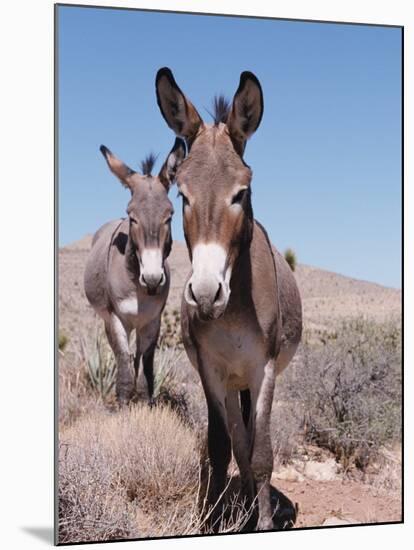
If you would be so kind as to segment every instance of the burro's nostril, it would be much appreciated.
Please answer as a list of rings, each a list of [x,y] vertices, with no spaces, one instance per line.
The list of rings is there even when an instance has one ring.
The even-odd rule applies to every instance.
[[[192,300],[196,303],[197,303],[197,300],[193,291],[192,285],[193,284],[189,283],[189,293]]]
[[[224,313],[226,306],[229,292],[224,281],[219,282],[214,276],[209,279],[206,277],[200,281],[194,280],[189,281],[186,286],[184,296],[187,303],[196,313],[198,317],[201,321],[207,321],[218,318]]]
[[[162,286],[164,282],[165,278],[163,274],[160,276],[145,276],[142,273],[141,277],[143,284],[149,289],[147,290],[155,291],[160,285]]]
[[[214,298],[214,302],[212,303],[216,303],[219,299],[221,294],[222,287],[222,285],[220,282],[219,285],[218,289]]]

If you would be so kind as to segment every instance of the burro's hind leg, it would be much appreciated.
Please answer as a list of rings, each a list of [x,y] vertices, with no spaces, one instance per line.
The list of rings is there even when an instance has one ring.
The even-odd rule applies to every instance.
[[[147,350],[143,353],[143,369],[147,384],[149,404],[153,406],[154,400],[153,396],[154,390],[154,357],[156,346],[156,341],[154,341]]]
[[[108,339],[116,357],[117,365],[116,392],[117,400],[121,405],[129,403],[135,392],[135,375],[133,361],[133,357],[130,353],[129,344],[129,334],[117,316],[112,313],[107,321],[105,321],[105,327]]]
[[[259,517],[257,527],[258,530],[269,530],[273,528],[272,509],[270,495],[270,483],[273,467],[273,455],[270,432],[270,421],[276,375],[276,366],[274,360],[269,360],[263,369],[258,372],[251,389],[253,411],[251,412],[255,415],[254,426],[254,437],[251,462],[251,466],[253,471],[257,490],[257,497],[259,512]]]
[[[151,406],[154,402],[154,357],[157,343],[160,331],[160,318],[157,318],[146,326],[140,333],[140,342],[143,359],[143,370],[147,385],[149,403]]]

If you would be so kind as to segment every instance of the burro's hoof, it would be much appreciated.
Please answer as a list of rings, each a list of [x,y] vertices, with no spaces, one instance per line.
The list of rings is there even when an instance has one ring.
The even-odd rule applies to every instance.
[[[117,397],[117,401],[119,409],[124,409],[129,407],[134,401],[134,396],[133,394],[130,394],[126,395],[122,395]]]
[[[269,531],[274,529],[274,523],[272,519],[270,518],[259,518],[257,525],[257,531]]]

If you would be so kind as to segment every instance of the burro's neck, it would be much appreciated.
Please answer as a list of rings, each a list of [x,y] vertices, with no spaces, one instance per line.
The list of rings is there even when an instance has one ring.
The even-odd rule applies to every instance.
[[[241,249],[234,263],[230,283],[230,295],[229,306],[232,310],[235,307],[245,307],[251,303],[252,283],[253,279],[252,262],[252,249],[253,237],[249,242],[245,243]]]
[[[237,300],[242,304],[246,305],[251,302],[258,293],[271,299],[277,292],[277,284],[275,264],[271,245],[266,231],[259,223],[254,220],[252,228],[251,239],[241,250],[234,264],[230,283],[231,295],[230,299]]]
[[[128,237],[126,246],[125,251],[125,265],[128,273],[131,279],[138,284],[140,272],[140,267],[136,252],[136,249],[128,232]]]

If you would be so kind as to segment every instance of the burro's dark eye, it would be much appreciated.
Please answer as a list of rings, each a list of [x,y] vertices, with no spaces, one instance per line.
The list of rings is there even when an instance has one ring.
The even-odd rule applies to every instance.
[[[244,189],[240,189],[232,198],[231,204],[233,205],[236,204],[241,204],[243,200],[247,193],[247,188],[242,188]]]
[[[137,219],[134,218],[130,216],[129,219],[131,224],[136,224],[138,223]]]

